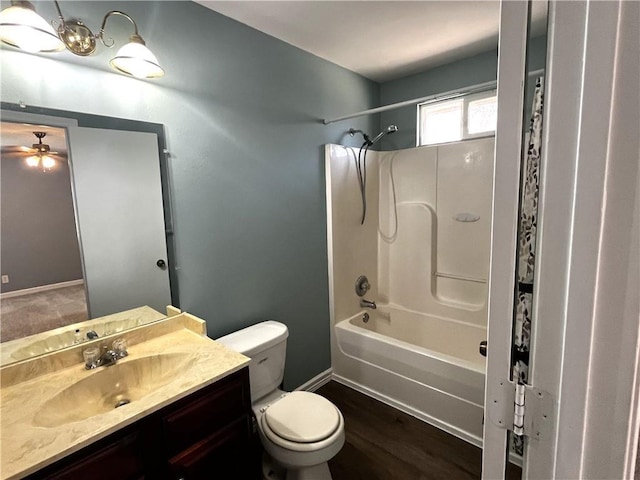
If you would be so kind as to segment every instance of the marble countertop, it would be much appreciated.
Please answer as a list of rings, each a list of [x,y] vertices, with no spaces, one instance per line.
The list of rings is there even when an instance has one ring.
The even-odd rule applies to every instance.
[[[81,350],[59,352],[5,367],[1,370],[2,384],[0,391],[0,479],[17,479],[34,472],[208,385],[248,365],[249,359],[204,336],[203,322],[187,314],[182,314],[156,323],[137,328],[122,334],[129,344],[129,356],[118,361],[123,363],[158,354],[177,354],[188,355],[188,366],[169,382],[143,397],[124,406],[83,420],[47,428],[38,425],[37,417],[47,402],[71,385],[109,367],[86,370],[81,359]]]

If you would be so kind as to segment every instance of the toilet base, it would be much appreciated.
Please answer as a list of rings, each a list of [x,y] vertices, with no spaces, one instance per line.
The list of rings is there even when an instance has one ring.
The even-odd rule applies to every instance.
[[[262,476],[263,480],[285,480],[286,473],[286,469],[278,464],[264,451],[262,461]]]
[[[308,467],[303,467],[299,469],[287,469],[279,464],[265,452],[263,455],[262,468],[263,480],[333,480],[327,462],[321,464]]]
[[[301,469],[297,470],[288,470],[286,476],[286,480],[332,480],[331,474],[327,462],[321,464],[310,467],[305,467]]]

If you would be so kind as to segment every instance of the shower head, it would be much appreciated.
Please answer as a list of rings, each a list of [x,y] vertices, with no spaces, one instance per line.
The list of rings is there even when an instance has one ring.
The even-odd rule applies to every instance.
[[[365,141],[366,144],[370,144],[370,139],[368,135],[363,131],[358,129],[358,130],[351,128],[350,128],[348,132],[352,138],[356,133],[360,133],[363,137]]]
[[[394,133],[398,131],[398,127],[397,126],[392,124],[393,125],[389,125],[386,129],[381,132],[372,140],[368,142],[369,147],[370,146],[372,145],[382,138],[383,136]]]

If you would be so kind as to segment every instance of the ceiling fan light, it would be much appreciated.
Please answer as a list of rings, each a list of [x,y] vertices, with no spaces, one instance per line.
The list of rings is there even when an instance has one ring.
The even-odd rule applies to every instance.
[[[42,159],[42,164],[43,168],[48,170],[55,166],[56,163],[54,159],[48,156],[43,156]]]
[[[39,15],[35,11],[34,7],[28,2],[19,2],[19,4],[13,5],[5,9],[0,12],[0,38],[3,42],[31,53],[40,52],[51,52],[63,50],[64,45],[51,25]]]
[[[164,76],[164,69],[160,66],[156,57],[146,46],[141,37],[137,35],[131,35],[129,43],[120,48],[115,57],[110,61],[110,65],[115,69],[119,71],[138,78],[156,78]]]
[[[30,167],[34,168],[38,166],[39,162],[39,157],[37,156],[31,156],[26,158],[26,164]]]

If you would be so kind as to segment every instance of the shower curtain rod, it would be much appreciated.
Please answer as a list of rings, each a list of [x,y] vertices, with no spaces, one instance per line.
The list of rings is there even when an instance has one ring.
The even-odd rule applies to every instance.
[[[415,105],[419,103],[432,102],[458,97],[467,94],[483,91],[496,86],[498,81],[491,81],[461,88],[438,94],[426,96],[383,106],[370,109],[343,116],[328,120],[324,118],[323,123],[326,125],[353,118],[382,112],[408,106]],[[538,76],[544,73],[544,69],[540,69],[528,73],[528,76]]]

